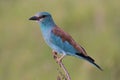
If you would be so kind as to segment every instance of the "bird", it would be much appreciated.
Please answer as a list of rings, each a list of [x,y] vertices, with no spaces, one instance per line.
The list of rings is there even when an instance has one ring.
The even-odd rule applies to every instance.
[[[48,12],[39,12],[37,13],[33,16],[28,19],[30,20],[37,21],[38,25],[39,24],[41,32],[42,32],[42,35],[45,41],[50,48],[54,51],[60,54],[61,56],[58,60],[59,63],[64,57],[68,55],[71,56],[72,56],[83,59],[94,65],[95,67],[102,71],[103,70],[99,65],[95,63],[95,61],[92,57],[88,56],[88,55],[84,48],[80,45],[73,39],[71,35],[70,35],[62,29],[61,28],[57,26],[53,19],[51,14]]]

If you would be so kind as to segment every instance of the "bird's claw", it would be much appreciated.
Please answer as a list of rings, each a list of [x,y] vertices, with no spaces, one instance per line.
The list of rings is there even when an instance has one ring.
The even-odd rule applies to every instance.
[[[65,54],[64,54],[60,57],[59,58],[56,51],[55,53],[54,49],[52,53],[53,53],[53,56],[56,61],[56,63],[61,64],[62,62],[63,57],[64,59]]]
[[[62,61],[62,59],[61,58],[57,58],[56,61],[59,65]]]

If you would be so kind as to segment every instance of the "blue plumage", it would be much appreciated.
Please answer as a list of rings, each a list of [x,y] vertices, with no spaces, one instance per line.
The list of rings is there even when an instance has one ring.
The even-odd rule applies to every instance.
[[[57,46],[58,48],[59,46],[60,51],[63,51],[61,52],[56,51],[59,53],[62,53],[63,52],[68,55],[76,55],[74,54],[79,52],[67,41],[62,41],[61,37],[57,36],[53,33],[51,33],[51,38],[50,36],[51,43]]]
[[[82,47],[75,42],[69,34],[65,32],[57,26],[52,18],[52,16],[47,12],[40,12],[38,13],[34,16],[30,18],[30,20],[34,20],[38,22],[40,26],[43,37],[45,41],[48,45],[49,46],[56,52],[62,55],[63,56],[59,59],[62,60],[62,59],[65,55],[69,55],[84,59],[91,63],[95,66],[101,70],[103,69],[99,68],[101,67],[97,65],[93,59],[89,56],[87,54],[83,47]]]

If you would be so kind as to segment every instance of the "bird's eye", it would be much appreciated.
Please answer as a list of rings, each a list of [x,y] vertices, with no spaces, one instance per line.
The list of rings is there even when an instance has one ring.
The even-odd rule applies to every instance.
[[[39,17],[38,16],[38,20],[42,19],[46,17],[47,17],[47,15],[43,15]]]
[[[48,15],[44,15],[42,16],[40,17],[43,18],[44,18]]]

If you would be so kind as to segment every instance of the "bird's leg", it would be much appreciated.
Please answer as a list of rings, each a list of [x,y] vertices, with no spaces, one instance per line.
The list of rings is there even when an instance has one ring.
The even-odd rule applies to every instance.
[[[64,54],[60,57],[58,57],[57,52],[56,53],[53,49],[52,54],[53,52],[53,56],[57,63],[59,64],[63,61],[62,60],[65,56],[65,54]]]
[[[52,52],[53,56],[53,57],[56,61],[58,57],[57,52],[54,51],[54,49]]]
[[[58,64],[58,60],[59,58],[57,52],[53,50],[52,52],[53,56],[53,57],[56,61]],[[60,61],[59,62],[60,64]]]
[[[65,56],[65,55],[64,53],[61,57],[57,58],[57,62],[59,65],[62,61],[62,60]]]

